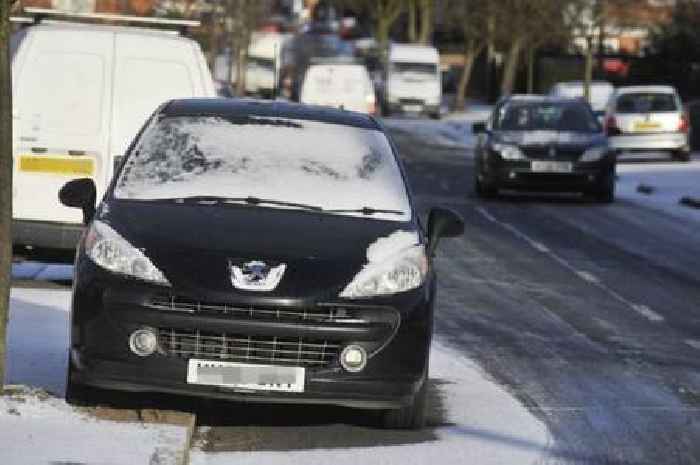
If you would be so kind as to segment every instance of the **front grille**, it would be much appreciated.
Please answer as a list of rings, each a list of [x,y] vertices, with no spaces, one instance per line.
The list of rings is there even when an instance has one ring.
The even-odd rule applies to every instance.
[[[548,146],[537,146],[533,147],[523,147],[522,150],[526,157],[530,159],[560,161],[577,161],[584,152],[580,149],[576,148],[560,147],[555,148],[554,154],[551,153],[551,148]]]
[[[239,319],[262,320],[301,323],[305,322],[314,323],[368,323],[355,309],[338,306],[319,306],[311,308],[243,306],[212,302],[207,302],[171,296],[161,296],[151,301],[151,306],[157,309],[189,313],[206,313],[231,316]]]
[[[166,355],[187,359],[191,358],[216,359],[237,362],[259,364],[290,365],[304,367],[324,367],[336,362],[341,345],[330,341],[305,338],[286,338],[274,337],[246,336],[231,334],[167,328],[158,328],[159,349]]]

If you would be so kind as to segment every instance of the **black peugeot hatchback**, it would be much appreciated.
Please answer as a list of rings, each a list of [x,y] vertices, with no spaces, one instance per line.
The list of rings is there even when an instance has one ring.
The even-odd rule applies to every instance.
[[[496,105],[488,122],[474,124],[474,132],[480,135],[475,151],[475,190],[477,195],[484,197],[495,197],[501,189],[559,192],[580,192],[601,203],[614,202],[616,153],[609,145],[604,133],[589,105],[584,100],[532,95],[517,95],[504,98]]]
[[[78,247],[75,270],[67,399],[81,402],[97,389],[185,394],[241,401],[328,404],[379,410],[386,428],[420,428],[424,423],[429,353],[436,281],[431,259],[440,237],[461,235],[464,225],[458,215],[446,209],[432,209],[425,229],[415,211],[396,150],[378,122],[366,115],[326,108],[242,100],[195,99],[170,101],[159,108],[139,133],[98,207],[94,183],[89,179],[76,179],[63,186],[59,197],[65,205],[82,208],[87,227]]]

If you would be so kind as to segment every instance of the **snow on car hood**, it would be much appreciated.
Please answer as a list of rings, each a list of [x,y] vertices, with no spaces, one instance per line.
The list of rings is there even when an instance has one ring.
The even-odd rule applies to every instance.
[[[151,200],[205,196],[228,198],[253,197],[312,205],[327,209],[360,209],[364,207],[399,212],[371,215],[373,219],[408,221],[411,217],[411,210],[403,178],[386,136],[381,131],[313,121],[278,118],[242,117],[231,119],[209,116],[182,116],[162,119],[147,129],[137,144],[116,184],[114,195],[117,199]]]

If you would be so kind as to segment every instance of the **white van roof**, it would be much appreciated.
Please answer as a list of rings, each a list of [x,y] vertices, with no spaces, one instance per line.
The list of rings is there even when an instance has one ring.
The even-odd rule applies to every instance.
[[[644,86],[629,86],[619,87],[616,92],[617,96],[618,95],[633,93],[649,92],[654,93],[664,93],[675,94],[677,93],[676,89],[672,86],[664,85],[646,85]]]
[[[190,42],[194,39],[180,36],[177,31],[142,27],[124,26],[85,23],[55,20],[45,20],[35,25],[29,26],[28,31],[56,30],[101,31],[122,34],[149,36],[156,36],[168,39]]]
[[[427,63],[435,63],[439,62],[439,54],[437,49],[431,46],[408,44],[391,44],[389,55],[389,60],[393,62]]]
[[[272,58],[280,54],[284,43],[291,37],[290,34],[273,32],[254,32],[252,36],[248,52],[250,56],[268,58]]]

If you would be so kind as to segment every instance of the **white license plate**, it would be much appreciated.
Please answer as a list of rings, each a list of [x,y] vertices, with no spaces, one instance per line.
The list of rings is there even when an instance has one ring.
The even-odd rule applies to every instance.
[[[532,161],[531,164],[531,171],[535,172],[548,173],[567,173],[572,171],[572,163],[568,162],[546,161]]]
[[[204,385],[225,387],[255,391],[269,391],[304,393],[305,369],[301,367],[292,367],[244,364],[240,363],[190,359],[188,364],[187,383]]]
[[[404,111],[409,112],[419,112],[422,110],[422,106],[420,105],[405,105],[402,107]]]

